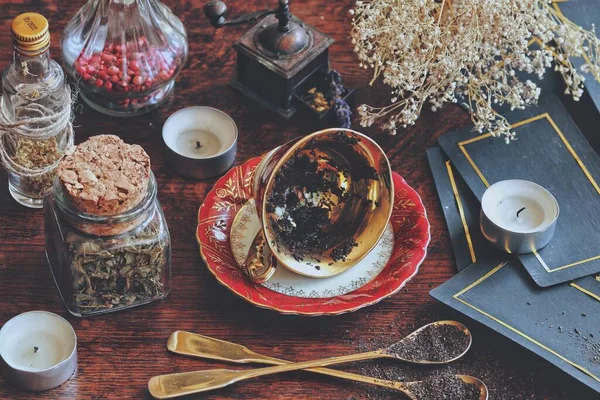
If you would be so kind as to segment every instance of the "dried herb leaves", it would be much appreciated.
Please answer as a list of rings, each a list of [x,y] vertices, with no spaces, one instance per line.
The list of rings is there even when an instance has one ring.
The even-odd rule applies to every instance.
[[[43,140],[19,138],[16,143],[16,150],[12,160],[20,166],[30,170],[42,169],[50,166],[57,162],[62,156],[56,138],[51,138]],[[56,175],[56,167],[50,171],[32,177],[24,176],[20,177],[20,181],[19,190],[24,194],[36,198],[42,198],[52,187],[54,179]]]
[[[163,279],[165,267],[169,261],[170,251],[168,236],[160,235],[159,219],[155,218],[137,232],[110,239],[85,238],[75,231],[69,232],[66,238],[72,262],[73,286],[74,299],[83,314],[91,312],[143,303],[162,297],[166,294]]]

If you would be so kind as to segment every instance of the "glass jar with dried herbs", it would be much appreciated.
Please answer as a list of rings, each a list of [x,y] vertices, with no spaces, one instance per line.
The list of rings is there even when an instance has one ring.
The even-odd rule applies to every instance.
[[[9,190],[14,199],[23,205],[34,208],[41,208],[43,204],[43,197],[52,187],[57,165],[65,149],[73,143],[71,96],[70,88],[65,84],[64,74],[58,63],[50,58],[49,48],[50,40],[48,21],[42,15],[35,13],[24,13],[15,18],[11,26],[14,55],[13,62],[6,67],[2,76],[2,95],[0,111],[0,159],[9,176]]]
[[[57,286],[66,307],[74,316],[85,316],[116,311],[152,302],[165,298],[171,290],[171,248],[169,232],[157,195],[157,183],[148,165],[147,179],[139,179],[140,184],[135,187],[120,170],[139,171],[140,163],[136,161],[128,165],[116,165],[118,193],[116,197],[101,191],[111,186],[106,177],[115,177],[113,171],[107,171],[106,163],[95,170],[89,163],[78,169],[81,163],[70,164],[76,169],[64,168],[66,164],[79,158],[68,154],[62,161],[51,194],[46,196],[44,205],[46,253]],[[111,160],[127,158],[127,148],[113,146],[105,150],[109,155],[96,155],[92,159],[110,158],[110,153],[122,152]],[[105,139],[123,143],[118,137],[108,135],[99,135]],[[133,161],[143,159],[144,153],[131,156]],[[89,154],[99,151],[100,147],[90,147]],[[68,174],[77,171],[77,177],[70,179]]]
[[[170,254],[171,250],[169,232],[157,197],[156,181],[152,175],[146,195],[138,205],[124,213],[112,216],[100,216],[80,212],[67,200],[60,185],[56,183],[52,194],[46,197],[45,214],[46,242],[47,255],[57,287],[68,310],[75,316],[84,316],[115,311],[152,302],[166,297],[170,291]]]

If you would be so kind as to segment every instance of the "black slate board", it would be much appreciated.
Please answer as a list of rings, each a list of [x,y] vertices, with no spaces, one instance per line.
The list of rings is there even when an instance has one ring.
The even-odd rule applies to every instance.
[[[537,284],[546,287],[596,273],[600,271],[600,249],[597,244],[600,237],[600,183],[600,160],[577,128],[564,107],[556,97],[550,96],[541,101],[540,105],[506,115],[518,135],[519,139],[506,146],[501,138],[494,138],[489,134],[481,135],[468,128],[450,133],[440,138],[440,144],[477,198],[480,199],[488,185],[504,179],[526,179],[542,185],[557,198],[561,211],[554,239],[547,247],[534,254],[518,256],[521,261]]]
[[[507,254],[498,250],[484,238],[479,227],[479,213],[480,207],[479,202],[467,186],[463,179],[457,172],[441,149],[439,147],[427,149],[427,155],[437,191],[448,228],[458,271],[461,271],[478,260],[494,260],[508,258]]]
[[[430,292],[433,297],[462,313],[487,326],[542,357],[586,385],[600,393],[600,281],[594,286],[594,278],[586,278],[591,287],[589,291],[583,291],[574,286],[567,284],[558,285],[548,288],[541,288],[535,284],[517,260],[506,262],[480,261],[470,266],[442,285]]]

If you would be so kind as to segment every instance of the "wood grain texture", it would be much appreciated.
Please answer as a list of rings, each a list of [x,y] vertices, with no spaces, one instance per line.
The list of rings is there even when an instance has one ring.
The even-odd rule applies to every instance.
[[[216,32],[203,17],[201,0],[189,1],[165,1],[184,22],[189,32],[190,54],[188,63],[177,80],[176,94],[167,105],[149,115],[128,119],[109,118],[84,106],[77,107],[76,139],[78,143],[95,134],[110,133],[119,135],[127,142],[141,144],[150,156],[159,185],[159,198],[163,206],[173,241],[173,291],[165,301],[123,312],[85,319],[74,318],[64,309],[48,268],[44,252],[42,211],[25,209],[12,200],[5,182],[0,187],[0,324],[21,312],[40,309],[64,315],[73,325],[79,337],[79,364],[76,376],[60,388],[40,395],[25,394],[0,378],[0,399],[56,398],[103,399],[148,398],[147,381],[153,375],[217,367],[230,367],[225,364],[185,358],[167,353],[166,340],[171,332],[178,329],[192,331],[244,344],[255,350],[277,357],[295,360],[305,360],[354,352],[359,347],[390,341],[425,323],[438,319],[458,318],[472,327],[475,337],[474,349],[456,368],[487,379],[497,398],[516,399],[597,399],[581,386],[512,343],[437,304],[427,293],[456,273],[447,232],[425,156],[425,150],[435,144],[440,134],[468,124],[469,116],[457,107],[448,107],[434,114],[425,112],[416,125],[392,138],[376,127],[364,130],[384,147],[394,167],[422,195],[432,226],[432,238],[428,256],[419,273],[400,293],[368,309],[336,317],[305,318],[281,315],[253,307],[221,287],[205,268],[200,258],[194,234],[197,210],[214,181],[193,182],[175,175],[164,162],[160,135],[162,124],[171,113],[185,106],[204,105],[219,108],[230,114],[238,124],[240,134],[238,164],[294,137],[314,131],[312,124],[299,117],[286,122],[252,105],[227,87],[235,66],[235,53],[230,45],[250,26],[229,27]],[[327,1],[308,0],[291,2],[294,14],[333,37],[337,42],[331,47],[331,65],[343,73],[347,86],[359,87],[358,102],[382,103],[388,98],[389,90],[383,86],[368,87],[369,73],[359,69],[349,39],[351,1]],[[299,373],[250,381],[197,398],[340,399],[396,396],[390,393],[372,394],[363,386]],[[10,21],[23,11],[39,11],[50,20],[53,57],[59,58],[59,41],[62,28],[84,1],[3,1],[0,26],[0,68],[11,60]],[[229,1],[230,16],[274,5],[276,1]],[[417,374],[430,372],[422,369],[411,369]],[[6,174],[0,171],[0,181],[6,182]]]

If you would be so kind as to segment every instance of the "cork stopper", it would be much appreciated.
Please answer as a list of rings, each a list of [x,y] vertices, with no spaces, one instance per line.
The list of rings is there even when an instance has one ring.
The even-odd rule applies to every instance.
[[[103,216],[111,216],[121,214],[131,209],[143,199],[147,191],[150,177],[150,159],[141,146],[127,144],[118,137],[113,135],[97,135],[78,145],[67,150],[66,155],[58,166],[58,176],[66,198],[80,211],[85,213]]]
[[[21,14],[14,19],[11,25],[11,29],[13,41],[13,45],[16,51],[30,55],[36,55],[45,52],[49,47],[50,42],[49,25],[47,19],[38,13],[29,12]]]

